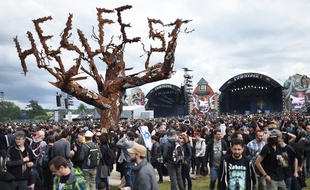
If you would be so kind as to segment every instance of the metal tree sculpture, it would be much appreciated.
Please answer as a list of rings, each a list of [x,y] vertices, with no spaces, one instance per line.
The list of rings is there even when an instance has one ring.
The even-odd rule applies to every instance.
[[[25,60],[30,54],[35,56],[38,68],[43,68],[56,78],[58,82],[50,82],[52,85],[86,103],[101,109],[102,113],[100,122],[101,128],[105,128],[108,130],[111,125],[118,123],[123,107],[122,98],[125,93],[126,89],[161,80],[170,78],[173,71],[174,58],[177,38],[180,31],[181,25],[190,21],[178,19],[174,22],[166,25],[160,20],[148,19],[149,29],[149,38],[156,39],[161,41],[161,48],[150,47],[150,51],[145,51],[147,55],[147,59],[145,63],[145,70],[137,73],[126,76],[125,71],[130,69],[125,68],[125,63],[123,59],[123,54],[126,43],[140,42],[140,37],[128,39],[124,29],[131,26],[122,22],[121,12],[127,9],[131,9],[133,6],[127,5],[110,10],[103,8],[97,8],[98,32],[97,36],[94,32],[93,37],[100,47],[93,51],[82,31],[77,28],[77,33],[83,49],[81,49],[70,41],[73,15],[69,14],[66,26],[61,35],[60,46],[56,49],[51,49],[46,42],[54,36],[44,36],[40,24],[48,20],[52,20],[51,16],[33,20],[38,37],[42,46],[42,50],[38,50],[32,33],[28,31],[27,34],[31,44],[31,48],[23,51],[20,46],[17,35],[14,39],[23,70],[25,76],[28,71]],[[117,15],[117,21],[120,26],[121,38],[121,44],[114,44],[112,39],[108,44],[104,45],[104,26],[107,24],[114,24],[113,20],[101,18],[103,13],[113,13],[116,11]],[[77,76],[81,70],[94,79],[97,85],[98,93],[89,90],[81,86],[77,81],[86,79],[86,76]],[[62,50],[73,51],[78,55],[74,61],[74,65],[66,71],[61,56]],[[175,26],[168,35],[169,41],[167,47],[163,30],[159,32],[154,31],[153,24],[159,24],[164,27],[169,26]],[[165,52],[164,61],[157,63],[152,66],[149,66],[150,57],[153,52]],[[106,64],[106,70],[105,79],[100,74],[94,61],[94,57],[101,55],[100,59]],[[89,64],[89,69],[85,69],[81,64],[83,60]],[[58,66],[50,67],[50,61],[56,61]]]

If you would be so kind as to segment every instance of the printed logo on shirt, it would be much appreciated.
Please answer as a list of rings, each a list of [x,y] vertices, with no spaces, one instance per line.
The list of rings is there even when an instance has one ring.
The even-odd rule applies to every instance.
[[[229,164],[229,183],[228,190],[245,190],[246,188],[246,167],[244,166]]]

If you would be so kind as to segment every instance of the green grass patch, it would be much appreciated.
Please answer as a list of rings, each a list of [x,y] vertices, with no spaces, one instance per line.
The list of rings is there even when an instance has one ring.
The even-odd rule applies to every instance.
[[[193,185],[192,190],[203,190],[201,189],[209,190],[209,188],[210,178],[201,177],[200,179],[196,180],[192,180]],[[163,182],[165,183],[159,184],[159,190],[170,190],[170,182],[168,181]],[[308,177],[307,182],[308,187],[302,189],[305,190],[310,190],[310,177],[309,179]],[[113,186],[112,188],[111,186],[111,190],[118,190],[118,188],[117,186]],[[187,187],[186,188],[187,190]]]
[[[209,189],[210,178],[201,177],[200,179],[196,180],[192,180],[193,185],[192,190],[196,190],[207,189],[205,190]],[[170,190],[170,183],[169,181],[165,181],[165,182],[158,185],[159,186],[159,190]],[[118,190],[118,187],[114,186],[110,188],[112,189],[110,190]],[[186,188],[187,190],[187,187]]]

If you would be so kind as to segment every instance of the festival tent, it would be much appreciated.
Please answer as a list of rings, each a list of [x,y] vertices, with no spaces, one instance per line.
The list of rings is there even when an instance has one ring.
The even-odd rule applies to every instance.
[[[86,114],[84,110],[82,110],[76,118],[73,118],[73,120],[82,120],[89,119],[88,115]]]
[[[101,117],[101,116],[96,109],[95,109],[93,113],[91,114],[91,118],[95,120],[99,120]]]

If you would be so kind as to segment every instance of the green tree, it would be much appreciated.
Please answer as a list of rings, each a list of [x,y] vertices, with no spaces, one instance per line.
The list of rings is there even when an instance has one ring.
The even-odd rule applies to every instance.
[[[43,115],[47,115],[43,108],[38,104],[38,101],[32,100],[29,101],[30,105],[29,103],[26,107],[27,111],[26,112],[27,116],[28,116],[32,119],[36,116]]]
[[[22,114],[21,109],[12,102],[5,101],[1,101],[0,104],[0,121],[6,121],[10,119],[16,119]]]
[[[32,119],[37,120],[47,120],[51,117],[47,115],[39,115],[37,116],[36,116]]]
[[[80,104],[77,109],[77,113],[81,113],[79,112],[84,111],[86,113],[88,113],[87,109],[88,111],[88,109],[85,104],[81,103]]]

